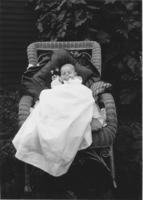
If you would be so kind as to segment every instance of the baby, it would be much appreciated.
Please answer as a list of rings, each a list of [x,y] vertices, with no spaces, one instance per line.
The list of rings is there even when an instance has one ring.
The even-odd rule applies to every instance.
[[[66,64],[62,66],[61,69],[61,80],[62,82],[67,81],[71,80],[69,79],[75,79],[73,78],[77,77],[77,72],[76,74],[75,69],[73,65],[71,64]]]
[[[79,76],[77,74],[73,65],[71,64],[66,64],[62,66],[60,72],[60,76],[53,75],[55,76],[52,77],[51,88],[53,88],[55,86],[63,84],[70,83],[71,81],[80,80],[78,81],[82,82],[82,78]]]
[[[59,85],[64,84],[65,84],[77,81],[81,83],[82,83],[82,77],[77,75],[76,70],[75,72],[75,67],[71,64],[66,64],[61,67],[60,72],[61,76],[56,76],[56,75],[52,77],[51,88],[52,88]],[[93,116],[91,123],[92,130],[97,131],[103,127],[105,127],[107,125],[106,122],[106,116],[105,111],[103,108],[101,111],[97,104],[95,104]]]

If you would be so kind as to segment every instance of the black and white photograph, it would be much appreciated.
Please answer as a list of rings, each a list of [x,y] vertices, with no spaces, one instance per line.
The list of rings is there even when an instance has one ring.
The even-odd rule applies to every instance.
[[[0,0],[0,199],[66,199],[120,200],[142,200],[142,195],[142,0]]]

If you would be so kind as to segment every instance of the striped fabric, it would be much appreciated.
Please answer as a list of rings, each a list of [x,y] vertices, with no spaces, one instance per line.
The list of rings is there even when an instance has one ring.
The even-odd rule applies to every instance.
[[[106,83],[102,81],[98,81],[94,83],[93,83],[90,88],[91,88],[91,89],[93,93],[94,98],[95,97],[100,94],[106,91],[106,89],[107,89],[111,88],[111,84],[110,83]]]

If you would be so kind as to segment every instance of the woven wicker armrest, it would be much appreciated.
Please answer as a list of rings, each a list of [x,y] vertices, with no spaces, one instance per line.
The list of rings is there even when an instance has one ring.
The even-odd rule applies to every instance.
[[[105,106],[107,119],[106,118],[107,125],[100,130],[95,132],[94,130],[93,132],[93,143],[95,146],[96,147],[108,147],[113,144],[113,142],[115,138],[117,130],[117,117],[115,105],[113,97],[110,93],[104,93],[99,96],[100,100],[104,105]]]
[[[19,105],[18,119],[19,127],[21,127],[21,126],[29,115],[30,113],[30,108],[32,105],[33,101],[33,97],[28,95],[23,96],[20,100]]]

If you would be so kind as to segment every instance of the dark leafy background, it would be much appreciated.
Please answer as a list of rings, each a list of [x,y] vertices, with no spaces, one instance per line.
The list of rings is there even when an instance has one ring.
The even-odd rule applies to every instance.
[[[47,41],[51,40],[62,41],[94,40],[100,43],[102,50],[102,79],[113,84],[113,94],[116,104],[119,123],[117,136],[114,144],[116,173],[118,186],[115,196],[117,198],[133,198],[138,199],[141,195],[141,171],[142,159],[141,155],[142,145],[141,123],[142,107],[142,88],[141,83],[142,79],[141,62],[141,27],[141,0],[94,0],[28,0],[28,6],[36,13],[36,25],[39,33],[38,36],[40,41]],[[13,137],[17,130],[17,118],[19,95],[19,90],[10,90],[6,91],[0,90],[1,97],[0,106],[0,122],[1,132],[5,135]],[[12,169],[15,165],[9,161],[8,160],[4,166],[6,166],[5,171],[9,166],[10,168],[11,175],[7,174],[7,190],[5,194],[12,193],[17,175]],[[12,164],[8,165],[7,162]]]
[[[61,40],[65,41],[82,40],[94,40],[100,42],[102,49],[102,78],[112,83],[115,89],[117,100],[117,102],[123,105],[133,105],[137,97],[139,100],[139,91],[141,91],[141,20],[141,0],[102,0],[98,1],[86,0],[45,0],[29,0],[30,4],[36,13],[37,19],[36,25],[39,32],[39,40]]]

